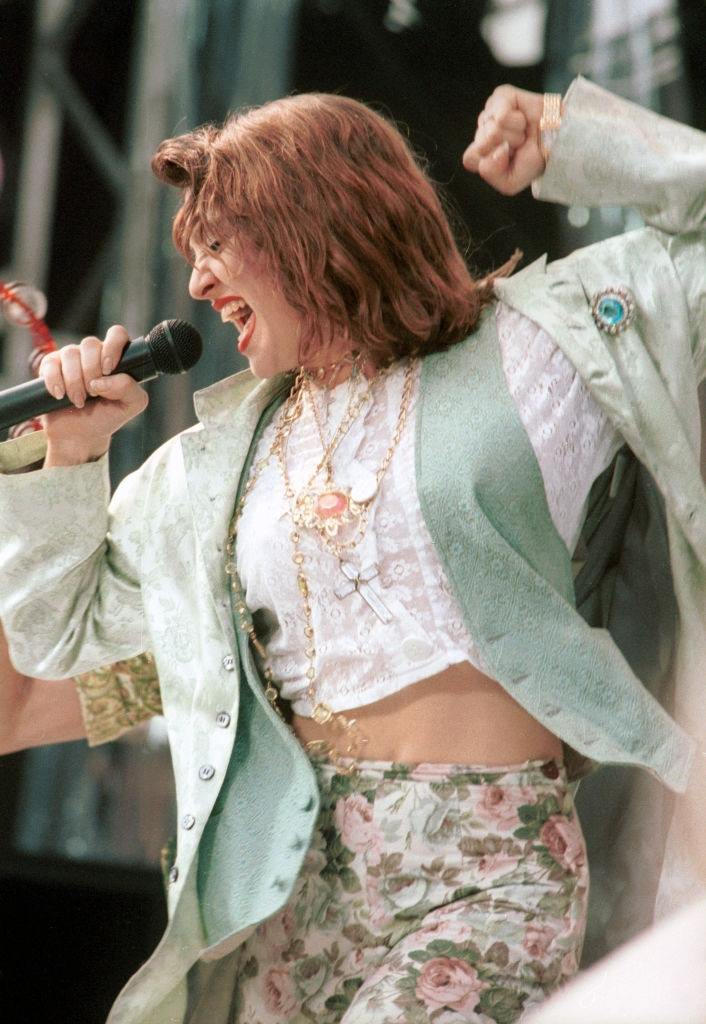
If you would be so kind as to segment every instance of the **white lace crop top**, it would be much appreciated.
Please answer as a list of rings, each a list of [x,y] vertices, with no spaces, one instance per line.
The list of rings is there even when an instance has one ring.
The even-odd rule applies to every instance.
[[[347,587],[336,556],[326,550],[313,531],[300,530],[310,595],[317,661],[317,697],[337,712],[374,702],[460,661],[485,669],[446,578],[423,519],[415,487],[414,415],[419,379],[418,363],[406,425],[371,509],[365,536],[350,558],[358,568],[378,570],[370,584],[393,618],[385,624],[357,591],[338,597]],[[539,463],[553,521],[570,551],[576,544],[592,482],[608,465],[622,442],[566,357],[543,330],[516,311],[498,303],[497,322],[503,365],[509,389]],[[280,467],[272,458],[253,486],[242,515],[237,539],[237,562],[248,606],[254,613],[280,693],[300,716],[312,714],[306,695],[305,621],[292,558],[291,526]],[[334,478],[339,485],[369,487],[390,443],[397,422],[406,366],[400,363],[384,376],[334,453]],[[306,484],[323,451],[313,411],[305,401],[303,414],[294,424],[288,443],[287,467],[295,491]],[[320,419],[328,439],[346,410],[349,383],[315,392]],[[261,437],[255,459],[264,458],[273,440],[277,415]]]

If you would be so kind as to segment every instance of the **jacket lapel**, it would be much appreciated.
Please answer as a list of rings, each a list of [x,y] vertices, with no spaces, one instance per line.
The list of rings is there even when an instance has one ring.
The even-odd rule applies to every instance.
[[[559,263],[553,263],[548,274],[545,256],[510,278],[496,281],[495,290],[499,298],[541,326],[557,344],[575,367],[598,401],[621,431],[634,432],[626,412],[624,388],[614,361],[608,349],[602,342],[588,310],[588,300],[579,277],[574,270]]]
[[[184,434],[181,438],[186,486],[192,513],[195,532],[201,549],[208,582],[220,622],[230,643],[235,647],[235,638],[225,566],[225,541],[228,525],[233,512],[237,488],[255,430],[262,414],[274,399],[289,389],[290,377],[280,376],[259,383],[248,370],[222,381],[195,395],[196,410],[202,425]]]
[[[576,368],[587,387],[640,461],[647,467],[696,552],[706,550],[706,533],[695,511],[700,507],[706,510],[706,492],[699,472],[697,444],[684,424],[699,418],[692,408],[678,409],[660,370],[658,353],[650,350],[651,338],[644,338],[639,323],[641,303],[654,303],[654,296],[640,296],[640,285],[618,259],[612,268],[605,247],[601,246],[601,263],[591,258],[590,249],[585,251],[582,258],[554,262],[547,271],[544,257],[509,279],[496,281],[496,293],[501,300],[514,307],[545,329]],[[636,296],[638,322],[615,338],[598,330],[590,311],[591,297],[602,288],[627,283]],[[655,262],[660,252],[650,254]]]

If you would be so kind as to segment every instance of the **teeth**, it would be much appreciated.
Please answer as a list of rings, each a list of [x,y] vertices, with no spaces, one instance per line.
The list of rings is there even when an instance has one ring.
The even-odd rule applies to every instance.
[[[249,308],[246,302],[242,299],[238,299],[229,303],[221,309],[221,317],[223,322],[232,319],[237,319],[241,318],[243,311]]]

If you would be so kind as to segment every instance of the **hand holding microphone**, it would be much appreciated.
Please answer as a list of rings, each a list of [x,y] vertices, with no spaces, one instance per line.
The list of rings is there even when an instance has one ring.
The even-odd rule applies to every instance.
[[[110,328],[103,343],[96,337],[85,338],[79,345],[69,345],[46,356],[40,366],[40,379],[0,393],[0,426],[6,426],[32,416],[43,414],[48,446],[45,467],[79,464],[99,457],[107,451],[112,434],[146,408],[148,398],[136,381],[148,380],[162,373],[179,373],[193,366],[201,355],[201,339],[197,331],[186,322],[177,320],[160,323],[146,337],[130,342],[124,327],[116,326]]]

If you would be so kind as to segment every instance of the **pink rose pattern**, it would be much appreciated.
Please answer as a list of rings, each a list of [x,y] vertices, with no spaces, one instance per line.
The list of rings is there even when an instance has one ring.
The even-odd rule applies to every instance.
[[[380,831],[373,821],[372,805],[363,795],[355,793],[337,802],[334,813],[334,822],[341,836],[341,840],[346,847],[356,853],[366,852],[378,861],[382,844]]]
[[[469,1014],[476,1009],[482,989],[489,987],[481,979],[476,969],[464,960],[446,957],[436,957],[424,963],[417,981],[415,992],[416,997],[423,1002],[428,1011],[432,1011],[446,1008]]]
[[[567,819],[557,814],[551,816],[543,825],[539,834],[539,840],[544,845],[555,860],[569,871],[576,871],[585,862],[585,851],[581,836]]]
[[[368,1024],[372,1018],[423,1023],[457,1021],[512,1024],[577,970],[585,924],[588,882],[585,849],[564,772],[543,772],[539,764],[506,771],[471,772],[458,765],[393,766],[371,761],[357,776],[339,775],[331,765],[316,763],[322,797],[321,814],[292,899],[241,946],[233,1020],[241,1024],[299,1024],[315,1019],[320,1024]],[[452,822],[447,845],[439,845],[440,822]]]
[[[268,1013],[272,1014],[275,1019],[286,1020],[298,1009],[300,1005],[296,995],[290,971],[283,968],[273,967],[266,971],[264,982],[264,1004]]]
[[[523,941],[523,946],[530,956],[536,959],[541,959],[546,955],[555,937],[555,930],[552,926],[537,924],[528,926]]]
[[[488,785],[476,806],[476,815],[490,826],[495,826],[498,831],[510,831],[519,826],[518,810],[520,806],[532,803],[534,799],[531,790],[527,787],[514,787],[494,785]]]

